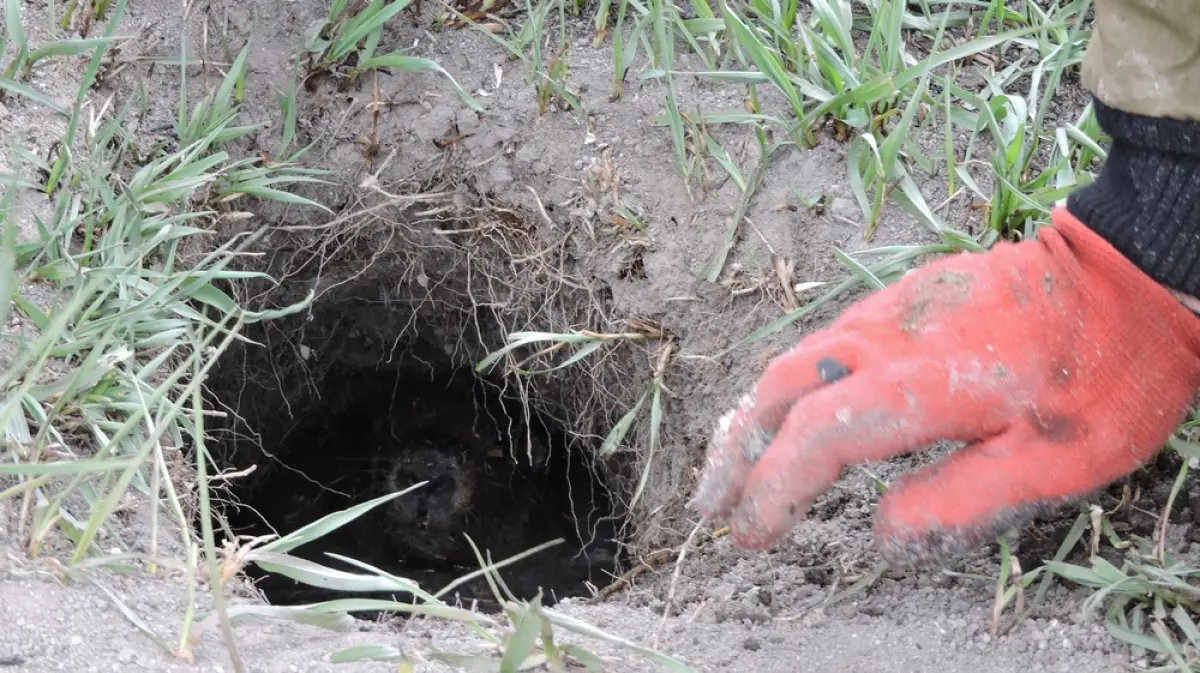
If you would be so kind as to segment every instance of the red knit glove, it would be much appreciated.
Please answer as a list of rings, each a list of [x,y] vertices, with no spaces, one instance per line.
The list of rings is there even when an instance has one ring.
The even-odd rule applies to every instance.
[[[874,531],[885,559],[899,565],[935,561],[977,546],[1011,526],[1021,524],[1047,506],[1079,499],[1131,472],[1155,455],[1184,418],[1200,381],[1200,321],[1168,293],[1062,208],[1033,241],[995,246],[990,252],[942,258],[851,307],[837,321],[771,362],[750,396],[720,421],[694,503],[704,516],[729,516],[733,543],[748,550],[769,548],[801,520],[816,498],[828,489],[846,465],[881,460],[927,447],[938,440],[970,441],[968,448],[893,485],[879,502]]]

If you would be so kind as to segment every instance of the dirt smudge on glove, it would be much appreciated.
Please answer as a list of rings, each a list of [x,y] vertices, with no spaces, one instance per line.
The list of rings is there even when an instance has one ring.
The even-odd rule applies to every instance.
[[[971,286],[974,280],[969,274],[956,271],[945,271],[916,280],[910,290],[910,297],[900,325],[901,330],[913,338],[918,338],[924,331],[927,324],[945,309],[957,307],[970,301],[972,293]]]

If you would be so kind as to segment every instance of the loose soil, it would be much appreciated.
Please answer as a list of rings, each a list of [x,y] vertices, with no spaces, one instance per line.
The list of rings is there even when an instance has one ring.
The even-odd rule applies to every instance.
[[[827,599],[875,566],[869,529],[877,491],[868,473],[851,469],[805,521],[770,553],[745,553],[707,532],[676,568],[677,549],[696,523],[686,507],[713,422],[754,380],[768,360],[835,315],[853,295],[723,359],[713,356],[787,310],[789,284],[846,277],[830,250],[932,242],[936,238],[892,206],[869,244],[847,184],[844,143],[823,132],[815,148],[783,150],[773,162],[737,236],[721,284],[700,277],[725,235],[741,193],[714,162],[709,186],[690,195],[672,167],[670,134],[651,121],[662,105],[659,84],[630,71],[622,98],[611,102],[611,46],[594,49],[586,20],[571,23],[570,83],[586,105],[587,117],[556,107],[542,114],[525,72],[495,42],[472,30],[430,30],[434,9],[427,6],[417,25],[405,17],[385,33],[379,53],[407,46],[439,62],[486,106],[477,116],[436,75],[379,74],[342,89],[332,80],[314,80],[299,96],[299,142],[314,144],[305,165],[331,170],[330,185],[298,190],[334,211],[238,202],[233,207],[257,213],[249,223],[214,222],[219,238],[269,223],[257,264],[285,282],[277,289],[248,285],[235,288],[252,306],[279,305],[316,291],[314,308],[296,318],[247,329],[262,346],[230,351],[209,388],[216,403],[239,412],[247,424],[218,429],[217,451],[229,469],[257,465],[255,474],[223,496],[281,512],[314,507],[305,517],[347,505],[346,497],[317,502],[321,493],[370,496],[369,480],[303,491],[323,469],[361,475],[381,468],[350,445],[378,443],[381,417],[434,419],[421,441],[443,441],[481,414],[469,395],[482,395],[501,407],[474,439],[511,449],[500,462],[554,470],[574,488],[565,506],[556,490],[516,533],[566,536],[568,551],[514,575],[544,583],[561,572],[559,611],[681,658],[700,671],[1104,671],[1130,668],[1130,654],[1108,636],[1098,618],[1081,615],[1082,590],[1055,585],[1033,616],[998,638],[989,633],[994,584],[935,572],[888,574],[864,591],[832,604]],[[187,600],[184,577],[169,567],[154,575],[88,571],[93,580],[63,584],[51,548],[35,561],[18,551],[14,510],[1,515],[0,666],[32,671],[231,670],[217,630],[204,632],[193,665],[172,658]],[[252,39],[242,123],[269,123],[261,137],[234,150],[247,156],[271,150],[280,133],[278,100],[307,29],[326,9],[312,0],[199,1],[183,26],[178,3],[132,3],[117,34],[131,36],[110,76],[91,93],[97,116],[110,96],[117,107],[142,82],[151,105],[139,121],[139,145],[171,142],[180,68],[153,59],[177,59],[184,29],[191,57],[207,64],[188,68],[193,101],[216,82],[245,40]],[[390,664],[329,664],[328,653],[359,643],[392,643],[418,659],[433,650],[480,652],[479,641],[468,630],[434,621],[359,621],[338,632],[288,623],[246,622],[234,629],[242,657],[252,671],[395,670]],[[619,345],[532,383],[495,378],[470,385],[468,396],[406,412],[380,407],[352,422],[338,412],[400,396],[372,396],[380,381],[428,392],[499,346],[510,330],[565,331],[666,331],[671,351],[657,338]],[[598,459],[599,441],[642,393],[664,361],[665,403],[661,442],[638,502],[627,507],[647,456],[631,448]],[[2,139],[44,156],[62,130],[39,105],[10,96],[0,110]],[[84,61],[61,58],[38,68],[31,84],[63,104],[73,97]],[[115,551],[148,549],[147,507],[132,501],[102,543]],[[683,109],[740,109],[743,90],[679,80]],[[711,129],[748,174],[756,159],[751,129]],[[1026,569],[1054,552],[1063,529],[1053,518],[1020,551]],[[615,671],[659,670],[625,651],[575,638],[595,648]],[[45,3],[24,2],[25,25],[35,46],[50,40]],[[1176,551],[1195,558],[1190,509],[1183,507],[1169,538]],[[931,461],[948,447],[869,468],[885,480]],[[958,229],[979,231],[979,213],[958,199],[943,214]],[[996,549],[989,547],[953,569],[996,576]],[[596,599],[579,590],[585,578],[598,588],[644,563],[643,571]],[[26,195],[20,204],[28,235],[47,201]],[[355,468],[303,462],[315,451],[358,461]],[[643,233],[614,219],[618,202],[648,225]],[[447,507],[459,491],[444,484],[422,507]],[[1083,97],[1068,81],[1061,115],[1074,116]],[[56,300],[44,285],[21,290],[42,307]],[[930,204],[945,200],[944,179],[923,185]],[[643,416],[627,445],[646,447],[649,425]],[[249,525],[253,515],[231,505],[226,511],[235,525]],[[372,554],[362,534],[336,548]],[[34,329],[17,316],[6,329],[19,333]],[[242,586],[234,603],[263,600]],[[501,476],[533,485],[531,470]],[[407,568],[418,579],[439,564]],[[480,598],[477,588],[462,587],[462,599]],[[684,56],[679,69],[699,68]],[[427,661],[418,670],[445,670]]]

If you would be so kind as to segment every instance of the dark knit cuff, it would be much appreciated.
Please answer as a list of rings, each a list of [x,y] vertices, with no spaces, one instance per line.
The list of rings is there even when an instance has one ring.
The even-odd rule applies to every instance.
[[[1073,215],[1106,240],[1146,274],[1161,284],[1187,294],[1200,296],[1200,122],[1148,117],[1122,112],[1094,100],[1097,119],[1101,127],[1114,140],[1097,180],[1068,196],[1067,208]]]

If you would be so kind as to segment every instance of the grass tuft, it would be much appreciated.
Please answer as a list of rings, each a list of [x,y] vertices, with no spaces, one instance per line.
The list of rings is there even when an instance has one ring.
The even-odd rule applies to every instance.
[[[373,71],[416,73],[432,72],[441,75],[466,105],[476,112],[483,112],[483,106],[456,81],[454,77],[438,63],[426,58],[409,55],[407,48],[384,54],[376,54],[382,38],[384,27],[402,11],[410,6],[414,0],[371,0],[367,3],[350,3],[346,0],[334,0],[324,21],[314,25],[306,35],[305,50],[308,56],[307,82],[318,76],[337,72],[348,85],[365,73]]]

